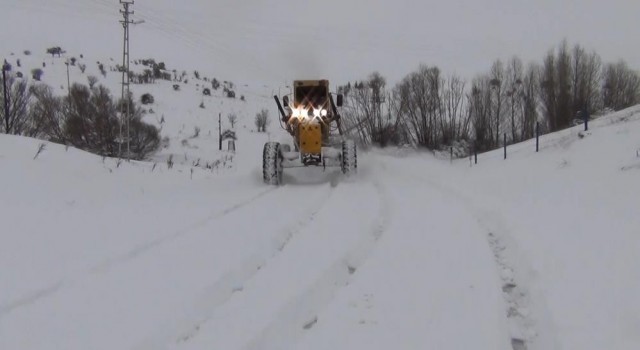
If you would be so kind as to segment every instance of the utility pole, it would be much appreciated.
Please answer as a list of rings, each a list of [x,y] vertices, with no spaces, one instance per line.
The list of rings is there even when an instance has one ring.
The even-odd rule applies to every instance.
[[[130,94],[129,77],[129,63],[130,59],[129,42],[129,24],[133,23],[129,17],[135,13],[129,7],[134,4],[134,0],[126,1],[120,0],[121,5],[123,5],[123,9],[119,11],[123,16],[123,20],[119,22],[123,25],[124,30],[123,51],[122,82],[122,87],[121,100],[123,104],[121,114],[120,132],[119,153],[119,157],[122,157],[123,128],[123,124],[126,124],[126,140],[127,144],[126,157],[128,161],[130,157],[130,107],[129,98]]]
[[[219,113],[219,118],[218,122],[219,126],[219,150],[222,150],[222,143],[221,122],[221,113]]]
[[[4,93],[4,100],[5,122],[5,133],[9,134],[9,126],[10,128],[9,121],[9,97],[7,88],[6,73],[9,69],[9,65],[8,64],[5,59],[5,61],[2,67],[2,74]]]
[[[64,63],[66,64],[67,74],[68,91],[68,95],[70,95],[70,81],[69,64],[70,64],[68,60]]]

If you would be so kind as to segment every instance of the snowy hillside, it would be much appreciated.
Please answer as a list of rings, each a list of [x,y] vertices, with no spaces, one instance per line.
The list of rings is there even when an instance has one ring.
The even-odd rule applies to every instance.
[[[383,64],[392,77],[415,67],[416,36],[397,39],[358,14],[367,5],[414,29],[420,24],[410,1],[392,5],[367,1],[330,1],[330,6],[345,7],[328,24],[305,24],[302,15],[290,24],[280,21],[300,12],[302,4],[291,8],[254,1],[225,3],[227,13],[213,11],[209,1],[136,1],[136,18],[146,21],[133,29],[132,69],[139,73],[146,68],[139,60],[152,58],[167,65],[166,72],[185,76],[176,92],[173,81],[131,85],[136,101],[146,92],[155,98],[143,119],[161,129],[164,145],[148,162],[129,162],[100,157],[69,147],[22,137],[0,135],[0,333],[0,349],[132,349],[485,349],[498,350],[599,349],[634,350],[640,348],[640,246],[638,204],[640,165],[640,105],[590,122],[588,133],[579,126],[542,137],[538,154],[533,140],[509,146],[507,161],[500,150],[479,155],[478,165],[466,158],[454,161],[407,149],[374,149],[358,153],[358,175],[346,179],[337,168],[286,169],[283,187],[266,186],[261,180],[262,147],[267,140],[289,140],[279,127],[272,95],[286,92],[288,82],[300,73],[327,74],[334,84],[361,77]],[[93,75],[119,98],[121,38],[117,0],[13,0],[0,16],[3,28],[29,28],[0,31],[3,57],[32,82],[31,69],[42,68],[42,81],[63,96],[67,90],[67,59],[78,59],[69,69],[69,81],[86,84]],[[335,39],[325,52],[283,50],[282,43],[295,43],[319,31]],[[223,128],[237,133],[236,151],[218,150],[218,115]],[[351,54],[324,67],[304,64],[342,48]],[[273,118],[266,134],[255,132],[254,115],[265,107]],[[223,87],[204,96],[214,77],[237,94],[235,99],[224,96]],[[46,48],[58,45],[67,51],[61,58],[45,54]],[[232,113],[238,117],[234,128],[226,117]],[[220,36],[226,27],[238,35]],[[323,5],[315,4],[311,12],[323,12]],[[445,58],[464,56],[445,50]],[[391,43],[381,48],[377,35]],[[433,52],[449,46],[435,42]],[[429,11],[429,18],[442,17],[437,11]],[[361,39],[360,50],[348,50]],[[464,15],[483,10],[472,6]],[[510,13],[528,13],[524,7]]]
[[[375,151],[362,155],[360,174],[354,179],[344,180],[337,172],[306,169],[288,172],[286,186],[275,188],[262,186],[258,169],[260,140],[245,138],[239,145],[237,172],[224,174],[197,171],[191,181],[188,167],[169,170],[162,164],[152,171],[152,163],[117,163],[50,143],[34,161],[39,141],[7,136],[0,137],[3,192],[0,210],[4,220],[0,249],[0,347],[10,349],[97,349],[218,348],[247,349],[326,348],[387,349],[391,347],[508,349],[512,338],[524,340],[528,349],[636,349],[640,341],[636,332],[640,313],[637,254],[640,250],[637,208],[637,174],[640,169],[640,107],[599,119],[582,139],[578,127],[542,138],[542,152],[535,154],[531,141],[513,147],[507,162],[499,152],[480,155],[479,165],[470,167],[467,159],[450,163],[425,155]]]

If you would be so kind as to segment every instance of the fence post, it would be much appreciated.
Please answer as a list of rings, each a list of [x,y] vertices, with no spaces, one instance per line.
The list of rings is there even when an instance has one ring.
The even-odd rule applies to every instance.
[[[453,161],[453,148],[451,145],[450,150],[450,163],[454,162]]]
[[[583,114],[584,116],[584,121],[585,129],[583,130],[588,131],[588,127],[589,113],[585,110]]]
[[[504,159],[507,159],[507,142],[506,133],[504,133],[503,141],[504,147]]]
[[[474,161],[477,166],[478,160],[477,152],[477,148],[475,145],[474,148]]]
[[[540,123],[538,122],[536,122],[536,152],[539,152],[539,135]]]

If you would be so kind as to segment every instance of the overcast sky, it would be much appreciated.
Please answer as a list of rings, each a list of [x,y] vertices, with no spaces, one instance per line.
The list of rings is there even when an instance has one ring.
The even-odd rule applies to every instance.
[[[607,61],[623,58],[633,67],[640,68],[640,1],[636,0],[421,0],[330,0],[309,2],[297,0],[270,1],[248,0],[135,0],[135,17],[146,21],[132,29],[132,56],[153,55],[176,64],[194,64],[232,78],[266,81],[288,81],[295,78],[326,77],[334,81],[345,81],[364,78],[373,71],[379,71],[393,83],[422,64],[438,65],[445,73],[457,73],[468,78],[487,70],[493,60],[518,55],[526,62],[531,60],[540,61],[543,55],[566,38],[570,44],[580,43],[588,49],[594,49]],[[0,15],[3,32],[0,37],[6,41],[8,26],[20,25],[15,20],[31,10],[30,23],[20,20],[26,31],[21,37],[25,45],[51,35],[48,41],[65,43],[69,47],[87,47],[90,37],[102,36],[102,44],[94,49],[116,57],[121,53],[120,26],[117,21],[118,0],[7,0],[7,4]],[[91,31],[107,31],[114,35],[98,35]],[[52,26],[60,31],[49,31],[45,27]],[[70,36],[62,33],[76,32]]]

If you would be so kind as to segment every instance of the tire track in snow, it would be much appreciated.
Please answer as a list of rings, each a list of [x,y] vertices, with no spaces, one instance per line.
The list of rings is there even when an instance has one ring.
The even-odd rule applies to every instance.
[[[80,280],[88,274],[98,274],[108,272],[112,267],[132,260],[153,249],[163,244],[185,236],[210,223],[243,208],[282,187],[273,187],[259,193],[245,200],[236,203],[220,211],[217,211],[206,217],[184,228],[172,233],[141,244],[126,252],[120,254],[113,258],[109,258],[83,272],[79,273],[74,277],[63,279],[27,294],[3,305],[0,305],[0,318],[12,312],[17,309],[34,303],[42,299],[54,294],[61,289],[72,285]]]
[[[267,326],[244,347],[245,350],[284,349],[290,348],[305,332],[313,328],[315,324],[322,321],[318,317],[319,312],[329,304],[339,290],[349,285],[358,269],[368,258],[379,240],[385,234],[391,218],[391,212],[388,206],[389,201],[386,189],[379,182],[373,182],[380,205],[378,214],[374,220],[363,233],[357,243],[352,247],[339,259],[333,262],[311,286],[280,309],[274,321]]]
[[[269,261],[285,250],[287,246],[296,236],[313,222],[317,216],[325,207],[336,188],[332,185],[322,199],[310,209],[310,214],[288,225],[279,232],[272,240],[268,250],[256,253],[245,260],[238,266],[229,271],[223,276],[208,287],[204,291],[193,305],[191,310],[181,319],[173,320],[159,329],[156,333],[132,349],[140,350],[151,349],[155,350],[165,348],[172,345],[185,342],[196,336],[203,325],[209,321],[216,308],[228,301],[233,295],[244,290],[244,284],[265,268]]]
[[[404,176],[429,185],[436,190],[453,197],[458,198],[461,203],[487,232],[487,243],[493,254],[493,258],[500,277],[503,283],[501,287],[506,306],[506,316],[509,327],[510,340],[513,350],[526,350],[529,344],[533,342],[538,335],[532,313],[528,308],[533,304],[529,297],[529,292],[525,286],[516,282],[517,276],[521,276],[524,271],[522,267],[516,267],[515,263],[508,258],[513,254],[506,254],[510,250],[514,249],[505,243],[505,239],[498,236],[507,232],[500,214],[489,210],[477,204],[474,199],[470,198],[440,183],[436,182],[429,177],[421,178],[407,173]],[[383,169],[388,168],[383,164]],[[524,270],[530,269],[524,266]]]

